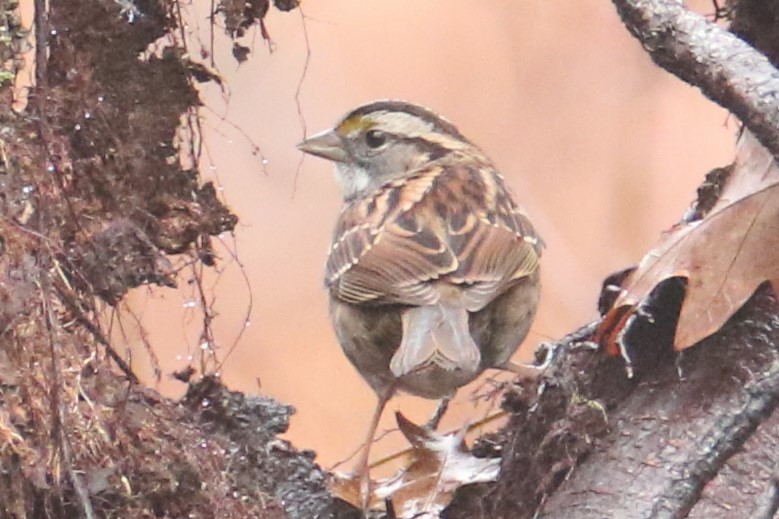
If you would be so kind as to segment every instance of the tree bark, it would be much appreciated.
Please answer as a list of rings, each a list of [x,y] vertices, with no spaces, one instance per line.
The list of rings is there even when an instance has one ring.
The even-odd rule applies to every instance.
[[[779,418],[772,414],[779,400],[779,322],[776,299],[770,285],[766,283],[720,332],[680,354],[672,352],[673,335],[685,288],[682,280],[668,280],[655,289],[645,312],[653,318],[641,318],[626,338],[637,375],[630,381],[621,361],[582,348],[582,340],[564,341],[558,348],[555,366],[537,399],[526,389],[519,405],[506,401],[515,414],[504,436],[504,468],[498,484],[469,490],[470,494],[452,504],[445,517],[675,518],[686,517],[714,518],[773,517],[779,507],[778,471]],[[779,156],[778,71],[773,67],[779,54],[779,2],[742,0],[727,4],[735,35],[689,11],[677,0],[613,0],[624,22],[658,65],[700,89],[707,96],[738,116],[774,156]]]
[[[117,304],[129,289],[143,283],[172,284],[168,255],[185,253],[209,265],[208,237],[231,228],[236,221],[210,188],[170,159],[178,120],[197,104],[192,78],[218,79],[185,59],[182,46],[143,61],[137,58],[153,41],[176,32],[176,1],[50,0],[46,17],[40,18],[39,84],[32,101],[33,114],[12,114],[9,89],[0,87],[0,213],[0,519],[35,517],[359,517],[359,512],[331,498],[311,453],[299,452],[275,436],[287,427],[289,407],[227,391],[211,376],[192,384],[183,402],[170,402],[139,386],[100,328],[99,307]],[[641,320],[630,332],[635,376],[629,379],[623,362],[589,346],[592,325],[562,340],[554,348],[554,363],[539,387],[515,385],[503,405],[512,413],[508,427],[476,444],[475,454],[503,457],[499,481],[461,488],[443,517],[478,519],[545,517],[603,518],[773,517],[779,505],[779,419],[772,413],[779,399],[779,323],[776,299],[769,286],[763,286],[720,332],[679,355],[670,348],[685,284],[668,280],[656,289],[649,309],[654,318]],[[621,17],[657,63],[737,115],[775,156],[779,156],[779,75],[773,65],[779,55],[779,0],[740,0],[731,4],[733,35],[671,0],[614,0]],[[238,33],[249,23],[261,23],[270,2],[223,2],[226,29]],[[7,28],[11,2],[0,0],[0,24]],[[209,314],[204,316],[204,339],[209,339]],[[0,57],[9,55],[0,40]]]
[[[703,94],[735,115],[756,135],[758,139],[775,157],[779,157],[779,72],[769,58],[777,56],[775,49],[757,49],[733,33],[729,32],[701,16],[686,9],[682,0],[612,0],[627,28],[640,42],[656,64],[694,86],[700,88]],[[753,34],[754,26],[744,22],[758,16],[767,4],[776,4],[770,0],[760,3],[750,0],[729,2],[735,12],[734,23],[737,27],[750,28],[739,34],[752,42],[760,40],[765,46],[775,43],[764,36]],[[760,26],[757,32],[770,31],[776,28]]]

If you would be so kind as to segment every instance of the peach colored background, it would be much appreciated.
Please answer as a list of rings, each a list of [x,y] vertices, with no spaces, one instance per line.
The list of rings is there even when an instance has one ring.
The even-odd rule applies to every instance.
[[[530,213],[549,246],[543,259],[544,289],[540,314],[525,345],[525,359],[540,341],[557,337],[596,317],[595,304],[603,277],[638,260],[660,233],[676,221],[694,197],[695,188],[709,168],[727,163],[731,156],[735,123],[728,124],[726,112],[706,100],[697,91],[653,66],[640,47],[626,32],[609,1],[549,2],[543,0],[310,0],[304,3],[305,21],[300,12],[271,12],[265,22],[276,46],[271,54],[258,33],[244,40],[253,41],[254,55],[239,67],[229,54],[229,44],[217,37],[216,61],[230,91],[223,94],[214,84],[203,88],[208,108],[204,112],[207,152],[203,174],[218,180],[225,200],[241,218],[234,243],[229,236],[224,243],[235,248],[251,287],[250,324],[222,370],[228,386],[250,392],[259,391],[294,405],[298,410],[288,435],[298,447],[313,448],[326,465],[346,456],[361,442],[375,399],[341,354],[327,321],[326,295],[320,278],[341,196],[330,173],[331,165],[308,157],[297,170],[301,157],[294,146],[303,136],[300,108],[308,133],[328,127],[347,110],[375,98],[402,98],[429,106],[455,122],[465,134],[485,149],[506,177],[518,200]],[[193,292],[184,284],[180,291],[141,289],[132,297],[166,373],[185,365],[186,357],[197,350],[198,310],[189,308]],[[218,315],[215,325],[221,354],[228,350],[244,327],[244,316],[249,311],[250,293],[237,262],[223,251],[219,278],[211,277]],[[444,427],[455,426],[486,411],[472,408],[469,388],[462,391]],[[425,420],[435,404],[411,397],[395,399],[389,409],[402,409],[412,420]],[[207,12],[193,13],[190,30],[207,42]],[[179,394],[184,385],[164,377],[159,387],[168,394]],[[254,153],[238,128],[259,145],[267,165]],[[375,452],[387,452],[403,444],[395,437]],[[312,55],[305,75],[305,25]],[[146,364],[133,339],[137,367]],[[392,412],[385,413],[384,427],[392,427]],[[692,2],[706,10],[709,1]],[[198,42],[191,42],[193,54],[199,51]],[[294,95],[300,84],[299,108]]]

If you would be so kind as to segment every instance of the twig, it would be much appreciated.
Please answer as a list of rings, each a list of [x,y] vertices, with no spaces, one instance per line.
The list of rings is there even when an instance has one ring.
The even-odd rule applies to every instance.
[[[303,135],[304,140],[307,136],[307,126],[305,118],[303,114],[300,96],[304,82],[307,76],[308,71],[311,58],[311,48],[308,31],[306,23],[306,18],[302,6],[299,6],[298,9],[300,13],[302,28],[306,49],[304,64],[302,72],[297,85],[294,97],[299,120]],[[293,197],[297,190],[297,185],[299,176],[302,170],[302,166],[304,159],[304,154],[300,152],[300,156],[293,179]]]
[[[132,383],[138,383],[139,379],[125,361],[114,349],[108,339],[98,327],[88,319],[79,305],[75,296],[61,281],[55,278],[55,287],[61,299],[68,309],[73,313],[76,320],[90,332],[97,341],[103,345],[109,357],[113,360]]]
[[[73,467],[68,442],[63,433],[60,447],[62,451],[64,460],[68,467],[68,473],[74,488],[75,492],[79,499],[85,519],[95,519],[95,514],[91,502],[88,489],[81,476]]]
[[[46,6],[46,0],[34,0],[34,16],[35,38],[35,77],[36,85],[40,95],[40,89],[47,85],[48,38],[49,34],[49,23],[48,14]],[[41,102],[37,99],[36,104]]]
[[[230,256],[233,261],[238,265],[239,271],[246,287],[248,296],[248,300],[246,306],[242,326],[233,343],[222,357],[216,368],[216,371],[221,371],[225,363],[237,347],[248,327],[251,322],[251,317],[254,306],[254,299],[250,280],[245,268],[239,257],[237,248],[237,244],[234,240],[233,248],[229,247],[221,237],[217,237],[219,241]]]

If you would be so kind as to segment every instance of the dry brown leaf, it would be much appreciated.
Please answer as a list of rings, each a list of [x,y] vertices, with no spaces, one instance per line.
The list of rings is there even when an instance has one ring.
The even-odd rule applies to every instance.
[[[374,508],[390,499],[397,519],[427,519],[438,518],[441,512],[451,501],[456,489],[466,484],[493,481],[497,478],[500,466],[500,458],[477,458],[470,453],[463,439],[468,427],[463,427],[457,433],[443,435],[414,424],[399,413],[395,413],[399,428],[412,446],[408,464],[392,477],[371,483],[370,507]],[[359,508],[360,501],[359,482],[357,478],[334,473],[330,482],[331,493]]]
[[[746,129],[739,140],[731,173],[717,201],[703,219],[677,225],[662,236],[659,242],[643,259],[637,268],[622,284],[623,290],[603,320],[596,335],[613,355],[623,350],[621,334],[632,316],[636,315],[649,294],[661,281],[675,277],[687,278],[686,295],[679,316],[674,345],[677,351],[685,349],[717,331],[753,294],[759,285],[769,280],[779,292],[779,168],[773,157]]]

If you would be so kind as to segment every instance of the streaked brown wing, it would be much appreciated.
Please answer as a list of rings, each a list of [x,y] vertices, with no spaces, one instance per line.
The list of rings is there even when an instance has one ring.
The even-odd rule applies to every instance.
[[[542,244],[526,215],[516,205],[511,198],[502,179],[490,165],[483,165],[477,168],[457,168],[450,174],[458,180],[445,183],[451,193],[446,198],[451,201],[464,200],[464,205],[452,203],[445,204],[450,208],[446,216],[448,241],[458,260],[459,265],[457,271],[448,277],[448,281],[463,288],[465,306],[471,311],[479,310],[504,291],[516,280],[533,273],[538,267]]]
[[[352,303],[396,303],[414,305],[432,304],[440,300],[442,287],[447,284],[460,288],[465,306],[472,311],[482,308],[515,280],[534,272],[537,267],[541,246],[530,223],[510,199],[502,180],[487,163],[480,163],[470,167],[440,166],[388,186],[372,198],[345,208],[341,215],[327,265],[326,283],[337,297]]]

